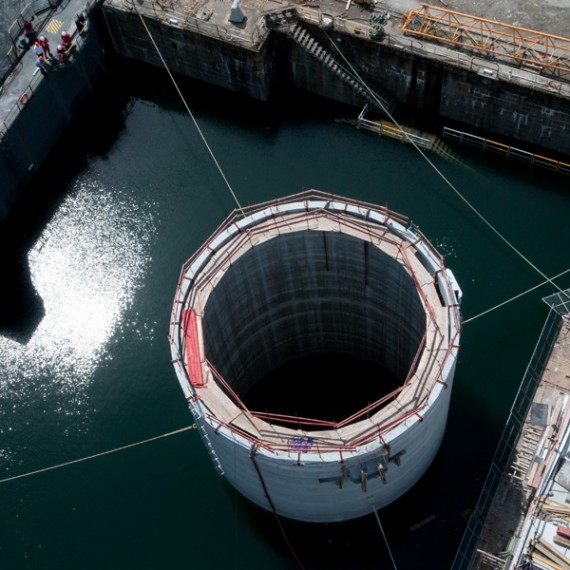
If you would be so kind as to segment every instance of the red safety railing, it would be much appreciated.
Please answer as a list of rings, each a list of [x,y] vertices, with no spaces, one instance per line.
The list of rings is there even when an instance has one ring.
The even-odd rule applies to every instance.
[[[211,413],[206,416],[215,425],[222,426],[258,446],[270,450],[292,450],[287,442],[291,437],[291,433],[279,433],[271,422],[326,428],[336,430],[358,421],[394,400],[409,386],[427,342],[427,332],[423,337],[403,385],[352,415],[339,422],[269,413],[250,411],[210,361],[200,362],[196,313],[192,310],[182,310],[189,295],[211,280],[218,272],[232,263],[237,252],[243,249],[244,241],[249,241],[259,232],[267,232],[267,218],[260,220],[260,228],[255,225],[241,229],[222,258],[198,276],[188,289],[183,300],[184,282],[191,278],[186,274],[195,261],[207,250],[214,254],[210,244],[223,232],[246,217],[266,209],[301,201],[305,201],[306,209],[297,213],[287,213],[286,221],[274,216],[272,227],[278,231],[308,217],[328,216],[339,221],[339,232],[345,227],[367,234],[369,238],[379,240],[397,248],[403,262],[414,280],[430,319],[435,325],[435,331],[441,335],[433,309],[419,282],[402,242],[390,237],[389,229],[384,226],[373,227],[369,224],[367,216],[359,217],[353,214],[348,218],[340,215],[341,211],[324,208],[310,209],[308,201],[317,200],[345,203],[345,212],[349,205],[378,213],[404,226],[409,222],[406,217],[370,203],[349,200],[319,191],[311,190],[281,199],[272,200],[233,211],[216,230],[209,239],[183,266],[179,280],[171,320],[171,331],[179,327],[178,345],[188,380],[193,389],[205,386],[202,367],[204,363],[238,408],[253,417],[269,423],[274,430],[270,439],[278,440],[272,444],[230,423],[226,423]],[[371,426],[349,440],[335,442],[320,440],[316,432],[309,432],[314,445],[302,452],[352,451],[356,447],[378,439],[384,441],[382,435],[415,415],[419,418],[426,406],[423,401],[419,406],[381,424]],[[460,322],[457,305],[448,305],[455,323],[455,334],[446,351],[433,382],[430,387],[426,387],[428,396],[438,382],[447,385],[442,379],[445,364],[452,354],[459,334]],[[443,268],[443,258],[421,232],[414,229],[414,233],[420,237],[415,243],[423,242]],[[444,280],[450,300],[454,298],[446,278]],[[174,344],[173,338],[169,336],[170,343]]]

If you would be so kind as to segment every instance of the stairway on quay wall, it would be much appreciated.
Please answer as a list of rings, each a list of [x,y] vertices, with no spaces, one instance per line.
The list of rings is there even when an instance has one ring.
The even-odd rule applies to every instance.
[[[16,98],[26,93],[29,99],[23,106],[17,99],[9,108],[5,105],[8,84],[0,97],[0,173],[4,182],[0,196],[0,216],[1,220],[33,176],[100,77],[105,76],[105,56],[127,58],[162,67],[165,62],[171,71],[264,101],[282,87],[298,89],[354,107],[359,113],[366,104],[373,113],[387,117],[402,110],[431,118],[444,125],[448,122],[471,134],[491,133],[499,141],[524,149],[543,149],[563,157],[570,156],[570,84],[564,76],[553,80],[528,69],[516,68],[443,45],[415,39],[403,33],[404,14],[386,12],[390,0],[380,4],[340,3],[329,0],[297,4],[283,0],[244,0],[240,3],[243,22],[229,22],[229,5],[219,0],[146,0],[142,3],[129,0],[90,0],[93,11],[88,33],[78,38],[77,53],[70,65],[53,73],[48,83],[37,74],[32,77],[33,59],[27,60],[29,82]],[[78,0],[61,3],[73,18],[75,4],[80,11],[84,4]],[[40,124],[42,135],[38,140],[32,136]]]

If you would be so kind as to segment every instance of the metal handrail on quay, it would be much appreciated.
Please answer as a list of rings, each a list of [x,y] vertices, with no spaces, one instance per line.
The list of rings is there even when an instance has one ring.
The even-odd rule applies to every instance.
[[[456,130],[448,127],[443,127],[442,138],[493,153],[507,158],[516,160],[559,173],[570,175],[570,163],[568,163],[530,152],[490,139],[465,132]]]

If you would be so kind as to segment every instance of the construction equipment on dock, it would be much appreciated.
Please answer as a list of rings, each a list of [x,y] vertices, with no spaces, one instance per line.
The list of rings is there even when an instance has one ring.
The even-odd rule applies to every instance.
[[[494,59],[496,58],[520,67],[524,66],[534,71],[558,78],[570,79],[570,39],[491,20],[439,7],[425,5],[420,8],[409,11],[403,18],[402,30],[407,34],[422,39],[435,41]]]

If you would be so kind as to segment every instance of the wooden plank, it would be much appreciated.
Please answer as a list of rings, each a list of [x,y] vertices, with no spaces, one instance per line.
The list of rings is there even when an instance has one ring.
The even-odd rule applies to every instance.
[[[562,537],[566,539],[570,539],[570,529],[566,527],[562,526],[558,526],[556,531],[557,535]]]
[[[555,535],[553,539],[555,543],[565,548],[570,548],[570,539]]]
[[[550,568],[552,568],[552,570],[563,570],[561,566],[558,565],[553,563],[549,558],[545,558],[544,556],[540,556],[535,553],[533,553],[533,559]]]
[[[558,565],[565,570],[570,570],[570,560],[561,553],[553,546],[543,540],[539,539],[540,540],[535,541],[534,546],[540,552]]]

